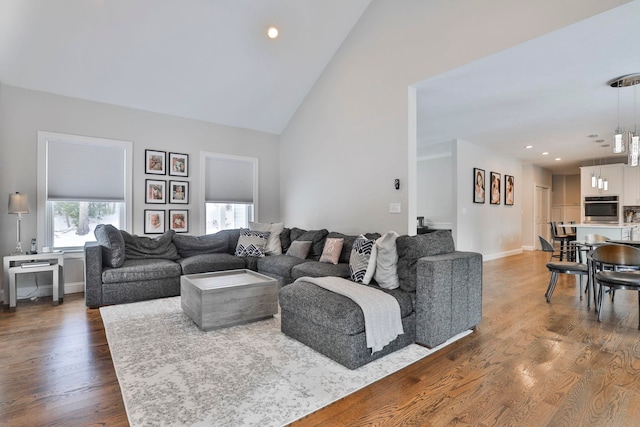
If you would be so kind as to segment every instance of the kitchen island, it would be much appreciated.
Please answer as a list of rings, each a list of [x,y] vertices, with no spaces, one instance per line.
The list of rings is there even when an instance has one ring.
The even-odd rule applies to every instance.
[[[637,234],[639,223],[600,224],[586,224],[583,223],[579,224],[562,224],[563,227],[572,227],[576,229],[576,240],[580,241],[584,241],[587,234],[595,234],[607,237],[613,240],[632,240],[634,233]]]

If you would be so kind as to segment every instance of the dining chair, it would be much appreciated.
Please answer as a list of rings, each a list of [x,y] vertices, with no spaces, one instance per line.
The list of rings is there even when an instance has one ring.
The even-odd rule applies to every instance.
[[[612,297],[612,302],[616,290],[630,290],[638,292],[638,308],[639,316],[638,329],[640,329],[640,249],[630,246],[614,244],[610,244],[597,247],[589,254],[594,266],[594,283],[599,284],[599,291],[596,300],[596,309],[598,313],[598,321],[602,322],[602,306],[605,293],[611,293]]]
[[[553,244],[558,243],[560,248],[560,259],[561,261],[565,259],[569,261],[575,260],[575,254],[571,250],[569,242],[575,240],[576,240],[576,235],[570,235],[565,232],[559,232],[558,229],[557,222],[549,222]]]
[[[554,262],[553,259],[555,250],[552,244],[541,236],[539,236],[541,246],[543,251],[551,253],[550,261],[545,265],[551,273],[551,275],[545,295],[548,303],[550,302],[553,293],[556,287],[559,274],[570,274],[577,275],[579,279],[580,291],[580,298],[582,301],[583,295],[583,277],[587,275],[589,271],[587,265],[582,263],[569,261],[560,261]]]

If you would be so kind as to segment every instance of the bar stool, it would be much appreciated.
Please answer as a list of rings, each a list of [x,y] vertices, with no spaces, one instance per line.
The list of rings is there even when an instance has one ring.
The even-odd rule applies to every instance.
[[[564,233],[559,233],[558,231],[557,222],[549,222],[552,238],[553,243],[559,243],[560,249],[560,260],[574,261],[575,259],[574,253],[571,250],[569,242],[575,240],[577,236]]]

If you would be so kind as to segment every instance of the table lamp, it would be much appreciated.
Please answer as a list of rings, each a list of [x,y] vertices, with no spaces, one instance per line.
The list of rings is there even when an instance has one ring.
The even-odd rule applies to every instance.
[[[28,195],[17,192],[9,195],[8,210],[8,214],[17,214],[17,240],[16,251],[12,254],[25,254],[22,250],[21,243],[21,235],[20,231],[21,224],[22,214],[30,214],[30,209],[27,196]]]

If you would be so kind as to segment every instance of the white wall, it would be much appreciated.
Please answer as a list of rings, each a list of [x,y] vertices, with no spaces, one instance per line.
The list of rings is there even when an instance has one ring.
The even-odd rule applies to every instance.
[[[200,215],[200,168],[199,153],[203,151],[254,157],[259,159],[260,190],[259,195],[260,208],[258,220],[267,222],[280,220],[278,136],[269,134],[92,102],[13,87],[0,84],[0,203],[6,203],[10,192],[20,191],[28,195],[32,212],[22,220],[23,247],[27,247],[31,238],[36,236],[36,159],[37,131],[43,131],[133,141],[133,223],[129,230],[136,234],[143,234],[143,212],[145,208],[162,209],[189,209],[190,221],[189,234],[197,235],[203,233]],[[144,175],[144,149],[185,153],[190,155],[189,174],[187,178],[175,177],[190,182],[190,200],[188,205],[146,205],[144,194],[145,178],[170,180],[170,176]],[[15,249],[15,215],[7,215],[6,208],[0,218],[0,250],[6,255]],[[66,283],[83,283],[82,262],[76,259],[65,263]],[[19,276],[25,284],[35,281],[26,274]],[[52,283],[44,272],[40,283]]]
[[[535,249],[537,236],[535,233],[534,222],[534,189],[536,184],[548,187],[550,190],[552,185],[552,174],[549,170],[533,165],[529,164],[522,167],[524,185],[522,189],[523,197],[523,219],[521,235],[522,235],[522,247],[528,250]]]
[[[408,149],[409,116],[408,87],[425,79],[627,2],[622,0],[570,0],[558,5],[558,1],[490,0],[474,2],[447,1],[431,2],[417,0],[398,2],[373,0],[306,98],[281,137],[281,189],[283,221],[306,228],[323,227],[345,232],[374,230],[382,232],[391,229],[405,234],[415,226],[416,200],[409,200],[410,182],[410,163],[415,163],[415,154]],[[389,214],[390,202],[402,202],[403,215]],[[491,253],[505,251],[504,244],[492,243],[486,250]],[[398,192],[392,188],[395,177],[405,184]],[[479,247],[478,238],[464,243],[470,247]]]
[[[425,225],[438,229],[450,229],[455,221],[455,215],[454,204],[456,191],[454,184],[456,170],[453,157],[454,142],[446,142],[418,148],[417,163],[417,216],[424,216]]]

